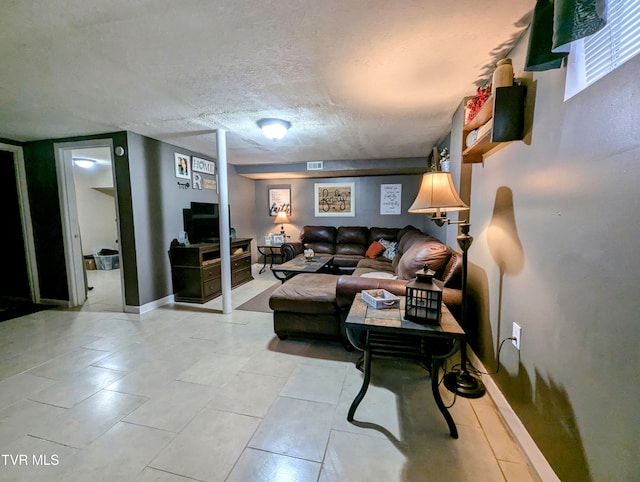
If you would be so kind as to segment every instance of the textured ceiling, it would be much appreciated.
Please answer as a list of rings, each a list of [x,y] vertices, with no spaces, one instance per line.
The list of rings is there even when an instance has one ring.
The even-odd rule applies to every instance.
[[[496,61],[503,58],[528,24],[535,0],[458,0],[452,3],[434,0],[337,0],[284,2],[273,0],[109,0],[4,0],[0,22],[0,137],[23,141],[128,130],[215,157],[215,128],[227,129],[228,161],[233,164],[283,163],[316,160],[378,159],[428,156],[431,146],[448,134],[451,117],[463,97],[474,93],[477,84],[490,77]],[[255,122],[262,117],[279,117],[293,123],[285,139],[276,142],[263,138]]]

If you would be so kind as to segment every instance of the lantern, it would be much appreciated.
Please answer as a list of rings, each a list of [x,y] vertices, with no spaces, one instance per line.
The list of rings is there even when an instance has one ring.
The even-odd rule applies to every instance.
[[[434,271],[428,269],[426,264],[424,268],[416,273],[416,279],[409,282],[406,286],[405,314],[403,318],[422,324],[439,325],[440,321],[442,297],[442,289],[433,280]]]

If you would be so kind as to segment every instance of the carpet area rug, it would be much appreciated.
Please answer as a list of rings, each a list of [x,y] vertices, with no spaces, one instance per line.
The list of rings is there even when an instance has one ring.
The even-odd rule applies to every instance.
[[[276,282],[276,283],[252,298],[247,301],[236,308],[237,310],[246,311],[254,311],[267,313],[271,313],[274,311],[269,308],[269,299],[274,290],[282,284],[280,282]]]

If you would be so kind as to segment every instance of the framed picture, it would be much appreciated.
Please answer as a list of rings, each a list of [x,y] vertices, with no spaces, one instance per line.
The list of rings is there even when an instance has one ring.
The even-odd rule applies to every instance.
[[[380,203],[380,215],[397,215],[401,214],[401,206],[402,184],[381,184]]]
[[[291,214],[291,192],[290,188],[268,188],[268,196],[269,216],[276,216],[279,211],[285,211],[289,217]]]
[[[314,183],[315,209],[315,216],[351,216],[355,216],[355,183],[352,182],[348,183]]]
[[[285,235],[281,234],[273,234],[271,238],[272,238],[272,243],[274,246],[278,246],[283,244],[285,240]]]
[[[191,179],[190,156],[178,153],[175,153],[174,156],[175,172],[175,176],[178,178]]]

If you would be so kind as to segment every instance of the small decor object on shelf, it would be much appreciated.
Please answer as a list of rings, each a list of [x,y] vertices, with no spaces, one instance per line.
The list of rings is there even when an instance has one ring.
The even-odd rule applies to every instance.
[[[305,249],[303,253],[304,253],[304,256],[307,261],[312,261],[315,255],[313,249]]]
[[[489,85],[484,87],[477,89],[477,94],[469,100],[465,106],[465,123],[470,122],[488,99],[489,99],[491,92],[492,87]]]
[[[386,290],[382,289],[377,289],[373,290],[362,290],[362,300],[366,302],[370,306],[376,309],[385,309],[396,308],[400,306],[400,298]]]
[[[501,87],[509,87],[513,85],[514,77],[514,72],[512,64],[512,60],[508,58],[497,61],[497,66],[493,74],[491,94],[495,95],[496,88]]]
[[[439,154],[440,158],[440,170],[444,172],[449,172],[450,170],[450,156],[449,149],[445,146]]]
[[[421,324],[439,325],[440,321],[442,297],[442,291],[440,287],[433,282],[434,271],[428,269],[426,264],[422,270],[416,273],[416,279],[409,282],[406,286],[405,319]]]

